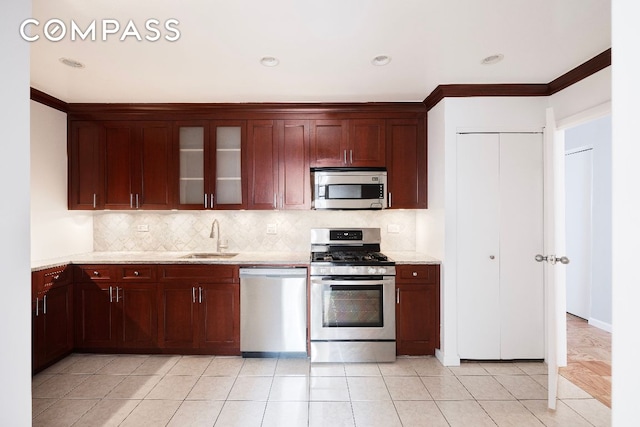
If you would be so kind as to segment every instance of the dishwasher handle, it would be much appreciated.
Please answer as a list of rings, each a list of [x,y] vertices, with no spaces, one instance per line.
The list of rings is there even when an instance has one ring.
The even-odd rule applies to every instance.
[[[307,278],[307,268],[292,267],[290,268],[241,268],[239,272],[240,278],[259,277],[274,277],[278,278],[289,277],[300,277]]]

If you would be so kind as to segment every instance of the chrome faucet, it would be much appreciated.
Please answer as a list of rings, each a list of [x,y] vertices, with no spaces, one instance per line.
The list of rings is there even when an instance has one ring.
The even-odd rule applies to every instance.
[[[221,249],[225,249],[229,246],[226,244],[221,244],[220,228],[219,223],[217,219],[215,219],[212,223],[210,238],[217,238],[216,243],[216,251],[217,253],[221,252]]]

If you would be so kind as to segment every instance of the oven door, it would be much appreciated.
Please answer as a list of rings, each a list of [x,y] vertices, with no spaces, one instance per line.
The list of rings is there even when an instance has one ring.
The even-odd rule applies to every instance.
[[[391,276],[331,276],[315,277],[310,278],[310,330],[311,340],[395,340],[395,278]]]

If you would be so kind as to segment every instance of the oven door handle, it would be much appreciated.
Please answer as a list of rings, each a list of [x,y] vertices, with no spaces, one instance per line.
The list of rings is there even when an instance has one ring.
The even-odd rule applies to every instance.
[[[373,280],[369,279],[365,280],[333,280],[335,279],[327,280],[317,280],[311,279],[311,284],[328,285],[348,285],[357,286],[376,285],[380,285],[382,281],[382,283],[386,283],[390,282],[393,283],[393,278],[386,278],[379,280]]]

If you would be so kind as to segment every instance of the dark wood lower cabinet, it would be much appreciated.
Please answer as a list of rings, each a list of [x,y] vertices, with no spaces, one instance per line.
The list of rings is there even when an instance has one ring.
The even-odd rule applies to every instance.
[[[120,349],[124,350],[141,349],[153,349],[157,347],[157,327],[156,284],[143,284],[117,283],[80,283],[76,285],[76,347],[80,350],[93,350]]]
[[[440,278],[440,265],[397,265],[396,270],[396,333],[397,355],[431,355],[435,353],[435,349],[440,347],[439,337],[440,321],[440,300],[439,296]]]
[[[32,366],[33,372],[44,368],[70,353],[74,347],[73,336],[73,287],[70,274],[65,266],[36,272],[32,276]]]

